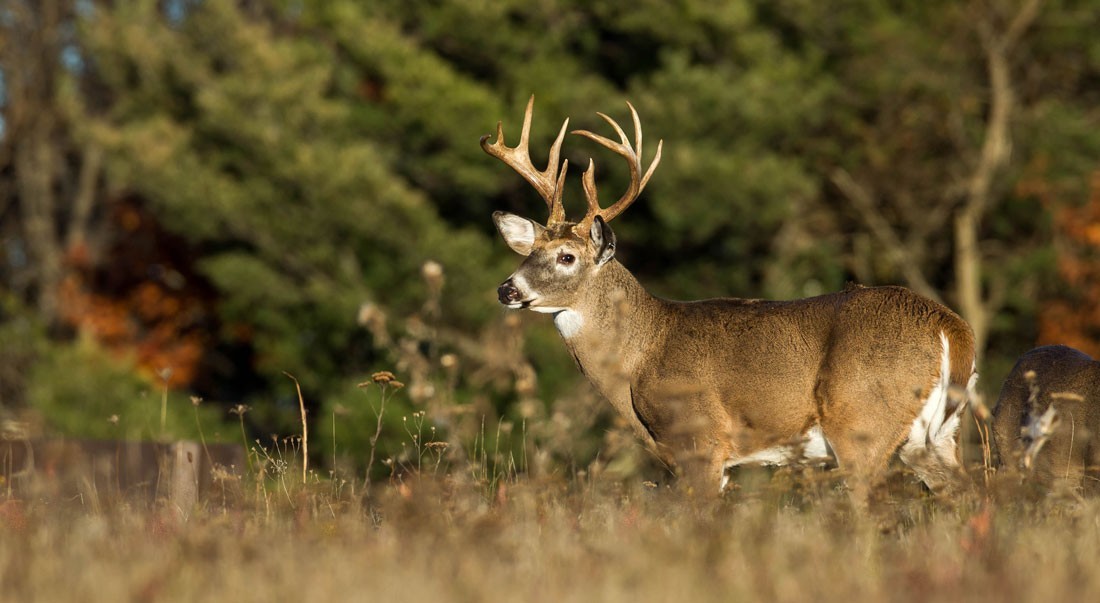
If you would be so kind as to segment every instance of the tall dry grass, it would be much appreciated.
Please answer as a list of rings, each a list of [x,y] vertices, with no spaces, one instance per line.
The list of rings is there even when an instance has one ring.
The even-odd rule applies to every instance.
[[[489,497],[481,483],[462,474],[415,476],[379,484],[367,499],[357,487],[334,488],[328,482],[288,480],[286,488],[243,483],[208,496],[185,514],[167,504],[120,503],[92,508],[78,500],[10,499],[0,504],[0,578],[4,601],[482,601],[491,600],[556,601],[1091,601],[1100,600],[1100,502],[1035,495],[1007,477],[947,502],[911,491],[911,476],[898,476],[900,491],[872,515],[854,513],[832,473],[784,470],[748,472],[737,491],[719,501],[689,499],[674,489],[612,480],[550,479],[535,481],[517,475],[505,476]]]

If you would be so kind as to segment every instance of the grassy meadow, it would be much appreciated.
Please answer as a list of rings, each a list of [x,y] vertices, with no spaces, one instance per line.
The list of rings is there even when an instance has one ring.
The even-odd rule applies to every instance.
[[[303,485],[298,461],[289,456],[281,474],[264,463],[242,477],[222,473],[194,506],[182,510],[164,498],[151,503],[103,492],[65,498],[51,497],[45,487],[5,497],[0,505],[0,581],[6,601],[737,601],[1100,601],[1100,501],[1035,493],[1015,475],[977,476],[975,488],[950,500],[937,500],[919,489],[910,475],[898,472],[882,490],[882,500],[869,515],[853,512],[835,472],[808,469],[744,470],[723,500],[704,500],[669,486],[586,473],[533,478],[524,473],[500,472],[488,479],[484,465],[405,474],[375,483],[365,492],[362,480],[321,478],[311,472]]]
[[[618,422],[600,428],[605,405],[588,390],[556,398],[551,412],[518,422],[487,421],[469,405],[448,404],[455,392],[437,393],[437,401],[411,413],[393,402],[404,385],[384,370],[360,385],[367,399],[363,407],[314,420],[315,433],[247,441],[244,404],[232,409],[241,433],[235,443],[207,441],[198,399],[186,403],[200,440],[187,443],[196,456],[230,448],[237,454],[232,466],[203,467],[187,497],[179,498],[179,452],[165,452],[153,476],[128,487],[120,478],[125,446],[109,443],[106,455],[79,463],[53,463],[39,454],[33,473],[22,469],[11,453],[31,444],[6,422],[0,449],[0,601],[550,601],[1100,601],[1100,501],[1068,492],[1043,492],[1016,470],[987,471],[991,452],[970,418],[962,434],[970,487],[949,497],[932,496],[900,464],[878,491],[870,511],[853,509],[839,471],[816,468],[737,468],[728,492],[719,500],[678,487]],[[594,460],[578,464],[578,434],[603,431]],[[362,436],[354,446],[328,437],[347,422]],[[506,365],[505,375],[532,376],[529,367]],[[293,412],[305,420],[304,400]],[[452,429],[436,431],[441,416]],[[302,466],[308,443],[312,465]]]

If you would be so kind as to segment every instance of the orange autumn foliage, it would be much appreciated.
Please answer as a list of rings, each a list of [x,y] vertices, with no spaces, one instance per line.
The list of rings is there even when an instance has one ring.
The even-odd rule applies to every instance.
[[[132,356],[143,371],[158,382],[163,380],[170,388],[181,388],[193,383],[211,338],[208,331],[211,314],[209,293],[188,270],[186,254],[179,253],[180,241],[166,234],[136,202],[124,200],[116,203],[110,216],[117,234],[97,262],[83,247],[71,250],[68,257],[69,272],[60,285],[61,321],[76,331],[91,337],[106,349],[120,356]]]
[[[1100,357],[1100,169],[1092,173],[1087,202],[1079,206],[1064,204],[1053,206],[1058,278],[1065,285],[1054,296],[1040,304],[1038,344],[1065,344],[1076,348],[1095,357]],[[1054,204],[1043,203],[1049,207]]]

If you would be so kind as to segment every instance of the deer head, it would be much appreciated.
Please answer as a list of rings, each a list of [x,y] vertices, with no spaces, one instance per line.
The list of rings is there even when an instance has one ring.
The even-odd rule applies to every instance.
[[[583,185],[588,207],[585,215],[579,222],[569,222],[561,200],[569,161],[559,163],[560,149],[568,124],[567,118],[551,147],[547,168],[540,172],[532,164],[529,152],[529,136],[534,99],[532,95],[527,105],[519,143],[511,148],[505,145],[502,124],[498,122],[496,141],[490,144],[488,134],[480,139],[481,146],[489,154],[501,160],[525,178],[541,194],[549,209],[550,215],[545,225],[511,213],[495,211],[493,218],[500,233],[511,248],[526,258],[519,268],[498,289],[499,301],[511,308],[527,308],[544,313],[556,313],[574,305],[578,289],[614,257],[616,243],[614,233],[608,223],[636,200],[659,164],[663,142],[659,142],[654,159],[644,174],[640,158],[642,151],[642,131],[637,111],[628,103],[634,124],[635,144],[631,145],[624,131],[613,119],[602,113],[597,113],[614,128],[621,140],[617,142],[585,130],[576,130],[571,133],[588,138],[613,151],[627,160],[632,179],[627,190],[612,206],[603,209],[599,202],[592,159],[583,175]]]

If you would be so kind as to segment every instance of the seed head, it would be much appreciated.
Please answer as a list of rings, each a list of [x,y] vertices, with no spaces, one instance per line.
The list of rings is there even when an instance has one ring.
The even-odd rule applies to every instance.
[[[375,383],[385,385],[395,380],[395,377],[393,373],[389,371],[380,371],[372,374],[371,380]]]
[[[421,270],[421,274],[427,284],[433,289],[437,291],[442,288],[443,284],[444,273],[442,265],[435,261],[429,260],[422,265]]]

